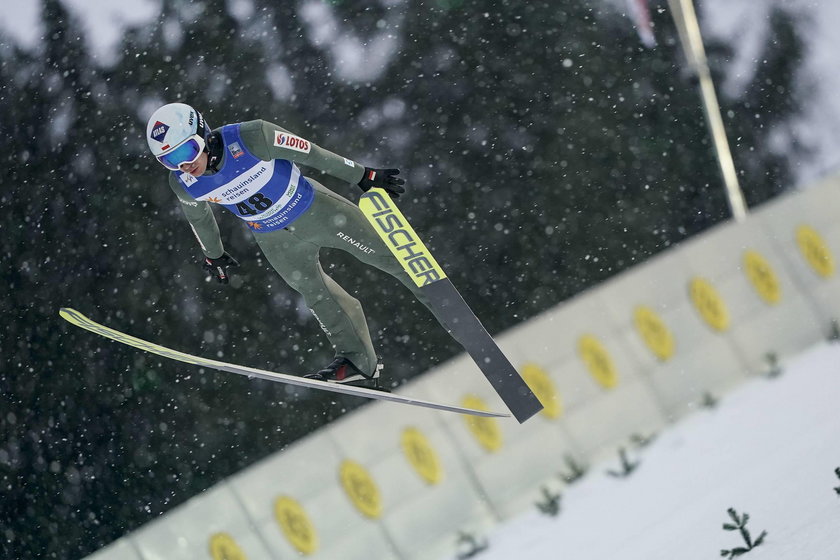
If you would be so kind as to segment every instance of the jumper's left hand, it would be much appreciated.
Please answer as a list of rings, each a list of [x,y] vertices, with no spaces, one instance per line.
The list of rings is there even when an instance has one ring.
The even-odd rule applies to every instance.
[[[405,192],[404,184],[405,180],[397,176],[399,173],[399,169],[376,169],[365,167],[363,178],[359,181],[358,186],[365,192],[372,188],[378,187],[384,189],[391,197],[395,199]]]

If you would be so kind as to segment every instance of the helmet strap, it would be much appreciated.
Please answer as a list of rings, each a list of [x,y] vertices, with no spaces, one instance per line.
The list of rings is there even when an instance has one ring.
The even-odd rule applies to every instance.
[[[214,172],[218,172],[218,166],[221,161],[223,154],[223,144],[220,131],[215,131],[210,134],[207,140],[205,150],[208,154],[208,168]]]

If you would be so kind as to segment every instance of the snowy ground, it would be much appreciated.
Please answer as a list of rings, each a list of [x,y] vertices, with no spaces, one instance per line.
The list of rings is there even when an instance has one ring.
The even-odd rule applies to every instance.
[[[721,550],[744,546],[740,533],[724,531],[728,507],[751,514],[746,527],[754,538],[766,529],[766,542],[740,558],[751,560],[827,560],[840,558],[840,494],[834,490],[840,483],[834,469],[840,466],[840,346],[821,345],[786,364],[782,376],[772,379],[757,379],[722,399],[717,408],[701,411],[658,436],[649,446],[629,456],[641,464],[627,479],[605,475],[607,470],[618,470],[619,460],[591,468],[589,475],[563,492],[559,516],[550,517],[533,510],[499,527],[487,539],[489,547],[474,557],[479,560],[525,559],[530,560],[705,560],[721,557]]]

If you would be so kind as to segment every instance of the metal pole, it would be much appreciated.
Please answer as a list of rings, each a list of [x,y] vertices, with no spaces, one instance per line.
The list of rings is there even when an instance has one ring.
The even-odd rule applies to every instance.
[[[689,65],[698,78],[706,119],[716,152],[726,191],[728,203],[733,217],[737,222],[746,219],[747,207],[738,180],[725,130],[706,57],[701,35],[692,0],[667,0],[677,27],[682,46]]]

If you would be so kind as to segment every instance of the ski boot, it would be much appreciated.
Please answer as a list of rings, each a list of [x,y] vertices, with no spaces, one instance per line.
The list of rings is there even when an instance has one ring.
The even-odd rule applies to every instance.
[[[377,360],[376,366],[372,375],[366,375],[361,371],[348,359],[342,356],[337,356],[329,365],[317,372],[304,375],[303,378],[314,379],[339,384],[346,384],[380,390],[386,390],[379,383],[380,374],[383,367],[381,360]]]

